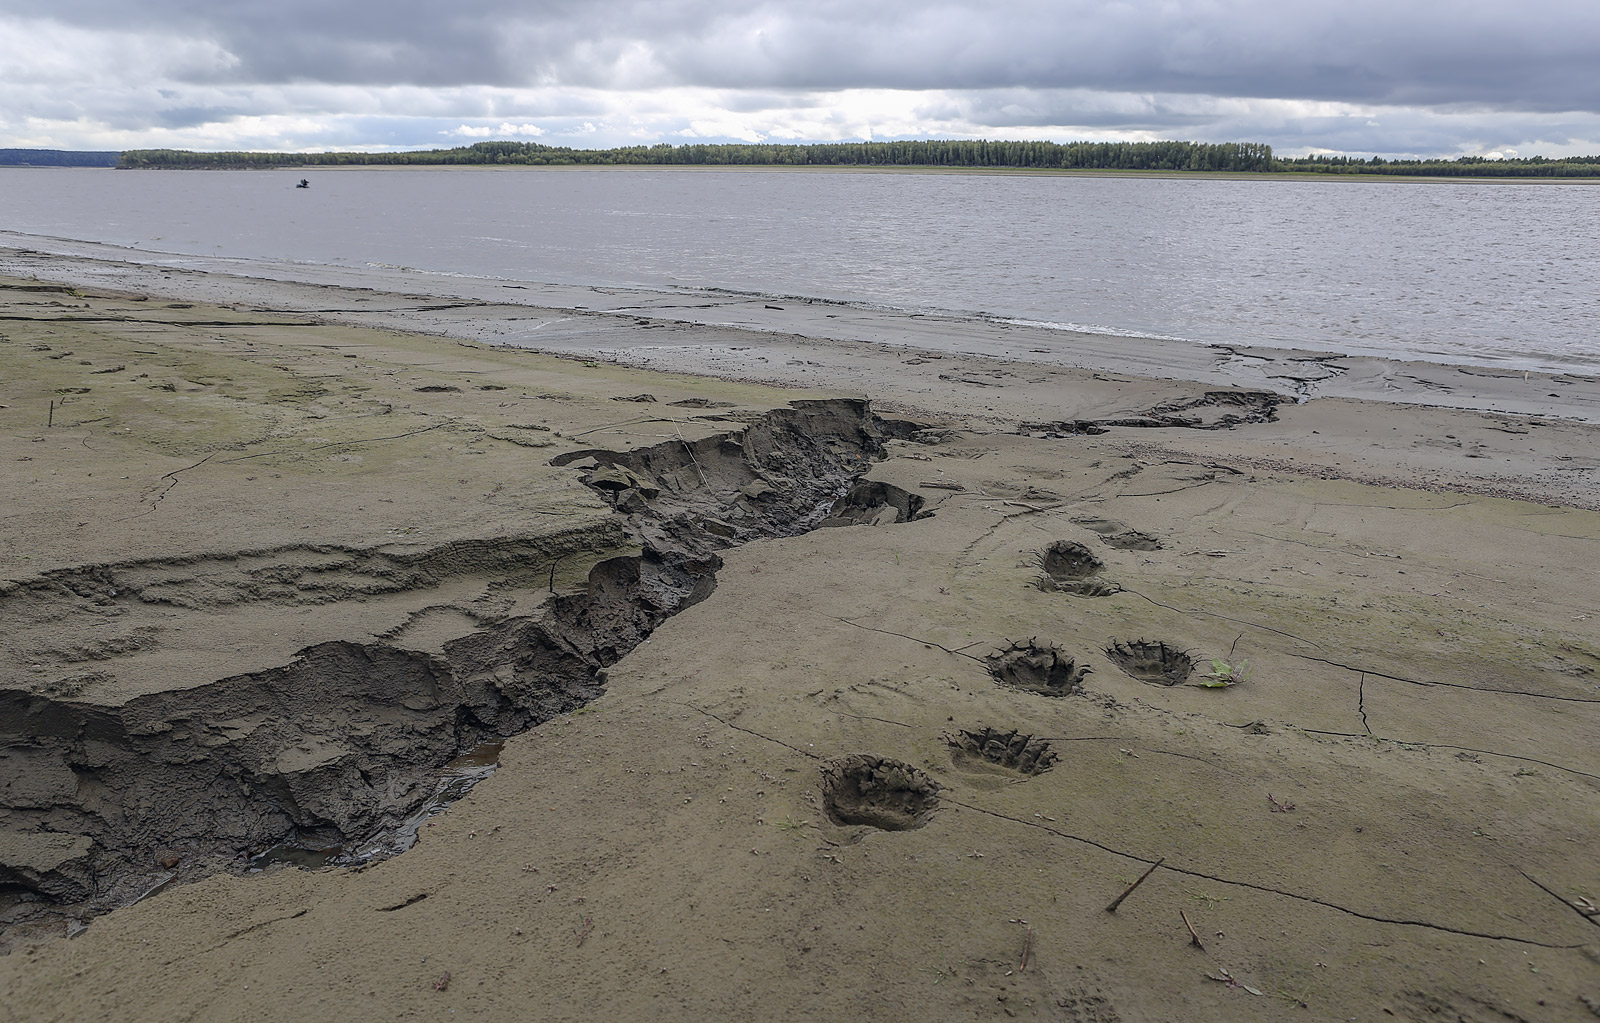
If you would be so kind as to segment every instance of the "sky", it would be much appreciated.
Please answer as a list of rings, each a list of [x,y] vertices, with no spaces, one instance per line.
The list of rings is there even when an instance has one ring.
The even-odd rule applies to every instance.
[[[292,151],[441,148],[500,138],[586,148],[659,143],[955,138],[1141,141],[1161,139],[1265,142],[1283,157],[1327,152],[1363,156],[1560,156],[1600,154],[1600,0],[877,0],[0,0],[0,148],[265,150]]]

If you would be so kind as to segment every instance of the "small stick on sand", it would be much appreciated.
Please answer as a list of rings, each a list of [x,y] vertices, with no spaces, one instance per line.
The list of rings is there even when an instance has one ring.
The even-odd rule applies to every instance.
[[[1027,927],[1024,944],[1018,969],[1018,972],[1025,971],[1029,962],[1031,950],[1031,945],[1033,934],[1033,928],[1030,923]]]
[[[1153,873],[1164,861],[1164,856],[1154,863],[1106,907],[1105,912],[1114,913],[1123,901]]]
[[[964,491],[966,488],[961,484],[950,481],[934,480],[936,481],[920,481],[919,486],[935,489],[939,489],[955,491]]]
[[[1196,931],[1184,910],[1180,909],[1180,914],[1191,936],[1191,945],[1203,951],[1204,947]]]

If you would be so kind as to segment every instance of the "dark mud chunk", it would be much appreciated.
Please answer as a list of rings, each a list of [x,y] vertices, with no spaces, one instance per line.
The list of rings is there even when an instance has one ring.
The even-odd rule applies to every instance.
[[[986,727],[975,730],[961,730],[946,738],[951,747],[958,751],[1016,771],[1024,775],[1032,776],[1050,769],[1058,759],[1048,741],[1015,730],[1003,731]]]
[[[1086,546],[1072,541],[1057,541],[1038,554],[1038,563],[1042,573],[1035,581],[1039,589],[1048,592],[1056,591],[1073,593],[1084,596],[1102,596],[1120,592],[1121,586],[1099,577],[1105,566]]]
[[[1005,649],[988,656],[986,660],[991,675],[1002,685],[1045,696],[1056,697],[1074,694],[1080,691],[1084,677],[1091,669],[1079,664],[1057,647],[1039,645],[1035,639],[1025,643],[1012,643]]]
[[[1073,436],[1102,434],[1113,428],[1183,428],[1207,430],[1230,429],[1237,425],[1276,422],[1276,408],[1286,399],[1274,392],[1250,390],[1210,391],[1165,402],[1144,412],[1113,418],[1048,422],[1020,423],[1018,432],[1026,436],[1049,439],[1060,439]]]
[[[1127,550],[1156,551],[1164,548],[1158,539],[1140,531],[1131,528],[1119,521],[1101,518],[1090,517],[1073,519],[1074,523],[1099,534],[1106,545],[1118,549]]]
[[[1228,429],[1245,424],[1269,423],[1277,421],[1276,408],[1285,400],[1283,396],[1270,391],[1252,390],[1232,390],[1228,391],[1208,391],[1197,397],[1182,398],[1159,405],[1149,410],[1146,415],[1161,426],[1209,430]]]
[[[425,385],[414,388],[414,391],[421,393],[439,393],[460,392],[461,388],[453,385]]]
[[[923,498],[891,484],[868,480],[857,480],[848,492],[834,503],[827,518],[818,523],[822,527],[867,524],[875,525],[910,521],[919,517],[925,502]]]
[[[855,754],[825,763],[821,769],[824,804],[830,820],[839,825],[865,825],[887,831],[900,831],[921,828],[929,822],[937,808],[939,785],[923,772],[905,762],[864,754]]]
[[[1162,642],[1154,642],[1140,639],[1128,642],[1116,641],[1106,649],[1106,654],[1119,668],[1132,677],[1146,683],[1167,686],[1181,685],[1188,681],[1194,669],[1194,659],[1185,652]]]

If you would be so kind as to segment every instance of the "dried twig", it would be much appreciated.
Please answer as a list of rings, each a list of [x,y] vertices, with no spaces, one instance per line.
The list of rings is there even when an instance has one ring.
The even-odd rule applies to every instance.
[[[702,486],[709,488],[709,484],[692,447],[684,438],[677,422],[672,420],[675,432],[696,470],[702,482]]]
[[[1027,928],[1022,952],[1017,972],[1021,972],[1026,970],[1030,957],[1033,934],[1033,928],[1030,923]]]
[[[591,917],[587,916],[581,916],[579,927],[575,929],[576,945],[581,947],[593,930],[594,925]]]
[[[1271,806],[1271,812],[1287,812],[1295,810],[1295,805],[1291,802],[1286,801],[1280,802],[1274,799],[1274,797],[1268,792],[1267,797]]]
[[[449,971],[445,971],[439,979],[434,985],[434,990],[440,992],[446,991],[451,979],[451,975]]]
[[[920,481],[919,486],[935,489],[940,489],[954,491],[964,491],[966,488],[961,484],[950,481],[934,480],[936,481]]]
[[[1154,863],[1119,895],[1109,904],[1104,908],[1107,913],[1114,913],[1123,901],[1153,873],[1164,861],[1164,856]]]
[[[1204,946],[1192,923],[1187,916],[1185,911],[1180,908],[1180,914],[1191,936],[1191,945],[1204,951]]]

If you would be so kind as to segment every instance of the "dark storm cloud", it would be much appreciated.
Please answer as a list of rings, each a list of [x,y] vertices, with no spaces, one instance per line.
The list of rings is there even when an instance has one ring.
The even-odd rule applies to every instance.
[[[1600,5],[1593,0],[1535,0],[1516,5],[1468,0],[1344,0],[1314,4],[1261,0],[1091,2],[1016,0],[742,3],[731,0],[436,0],[229,2],[214,0],[0,0],[0,11],[103,29],[118,28],[213,41],[238,59],[229,67],[195,73],[216,82],[530,86],[555,84],[612,88],[700,85],[729,89],[1079,89],[1438,106],[1466,104],[1504,110],[1600,110]]]

